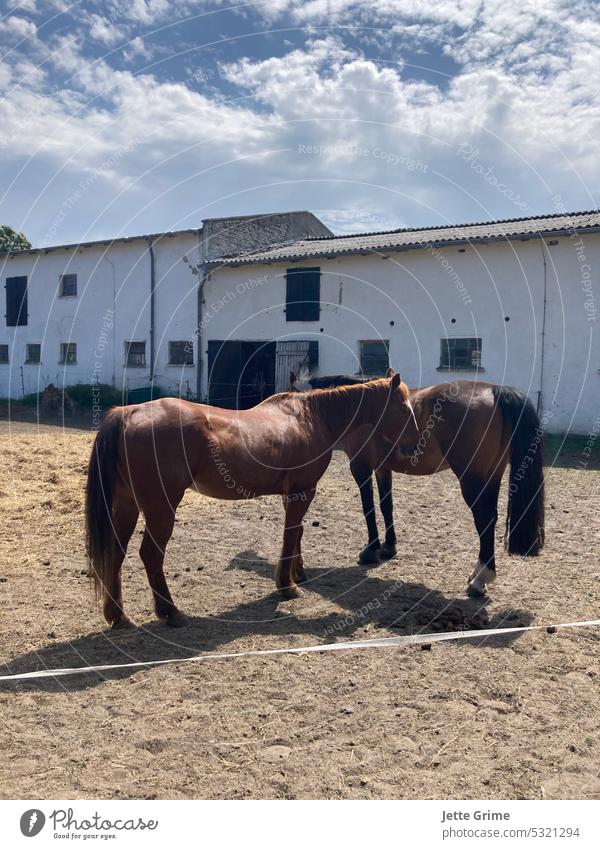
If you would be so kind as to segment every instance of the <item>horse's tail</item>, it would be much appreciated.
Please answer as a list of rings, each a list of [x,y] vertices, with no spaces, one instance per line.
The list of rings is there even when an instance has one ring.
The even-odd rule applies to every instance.
[[[534,406],[526,396],[516,390],[505,387],[495,387],[494,392],[496,401],[505,421],[512,425],[512,435],[510,441],[510,470],[505,545],[509,553],[525,556],[536,556],[544,546],[544,487],[543,464],[543,430]]]
[[[123,419],[122,408],[117,407],[109,411],[99,428],[93,446],[89,462],[86,492],[85,521],[86,525],[86,550],[90,565],[90,571],[97,598],[102,596],[104,587],[110,584],[111,555],[114,539],[112,513],[113,496],[117,472],[120,438],[123,428]]]

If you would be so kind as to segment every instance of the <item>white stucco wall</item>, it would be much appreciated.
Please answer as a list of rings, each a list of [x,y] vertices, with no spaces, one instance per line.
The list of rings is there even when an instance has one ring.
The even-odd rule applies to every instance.
[[[9,365],[0,365],[0,397],[18,397],[45,388],[51,381],[59,386],[98,381],[132,389],[149,385],[150,375],[150,259],[147,241],[142,239],[127,243],[123,242],[5,258],[0,267],[3,283],[8,276],[28,276],[28,324],[20,327],[7,327],[4,319],[0,326],[0,342],[9,344]],[[156,383],[166,390],[177,391],[181,382],[189,379],[191,390],[195,395],[195,367],[168,366],[168,340],[195,339],[198,277],[181,260],[186,254],[191,265],[198,265],[198,239],[193,233],[160,239],[155,245]],[[146,367],[125,367],[125,345],[127,341],[146,342]],[[77,273],[78,295],[71,297],[60,297],[59,280],[62,273]],[[59,363],[61,341],[77,343],[77,363],[68,366]],[[41,343],[41,364],[26,364],[27,343]]]
[[[380,256],[351,256],[305,261],[294,266],[321,267],[321,314],[318,322],[287,322],[285,314],[285,274],[288,264],[226,268],[213,272],[205,285],[201,342],[204,369],[202,393],[205,397],[207,342],[212,339],[278,340],[311,339],[319,341],[319,373],[357,373],[359,365],[359,339],[390,339],[390,362],[411,386],[427,385],[455,378],[472,379],[473,371],[439,372],[440,339],[445,336],[481,336],[483,380],[517,386],[537,402],[542,391],[541,406],[548,430],[587,433],[600,417],[600,347],[597,308],[600,298],[600,233],[582,237],[550,239],[533,239],[435,251],[420,249]],[[10,345],[10,364],[0,366],[0,397],[22,397],[21,366],[25,393],[44,388],[49,382],[64,385],[95,380],[133,388],[148,385],[150,378],[150,260],[147,241],[141,240],[5,258],[0,263],[0,277],[28,276],[28,325],[11,329],[0,320],[0,342]],[[191,272],[199,261],[198,237],[192,233],[161,239],[155,247],[156,384],[164,390],[195,394],[198,359],[197,292],[199,277]],[[169,366],[169,340],[194,340],[194,366]],[[124,344],[126,340],[146,341],[147,367],[124,369]],[[78,273],[78,295],[74,298],[58,298],[59,275],[66,272]],[[77,342],[77,364],[59,366],[59,342]],[[41,365],[25,365],[25,344],[42,343]],[[544,255],[546,259],[546,326],[542,335],[544,307]],[[545,353],[542,384],[542,339]]]
[[[580,237],[575,236],[558,240],[558,245],[548,247],[548,280],[544,369],[544,391],[543,408],[553,416],[547,425],[549,430],[584,434],[593,431],[597,434],[600,427],[600,233]]]
[[[187,234],[160,241],[154,248],[155,254],[156,291],[155,298],[156,352],[155,383],[163,389],[183,396],[196,395],[197,344],[196,344],[198,275],[191,269],[198,269],[199,260],[199,240],[195,235]],[[186,341],[192,341],[194,349],[194,366],[169,365],[169,341]],[[187,264],[183,260],[184,255],[188,260]]]
[[[28,323],[24,326],[8,328],[3,320],[0,332],[0,342],[9,342],[10,364],[0,367],[0,395],[20,398],[22,365],[25,393],[33,392],[52,382],[58,385],[81,382],[90,383],[96,372],[101,382],[120,384],[123,378],[123,339],[147,339],[149,314],[139,297],[139,280],[147,277],[145,245],[142,241],[133,243],[117,243],[107,249],[101,246],[12,257],[3,260],[1,270],[4,283],[9,276],[24,275],[28,276]],[[64,273],[77,273],[78,291],[75,297],[59,297],[59,276]],[[77,364],[64,366],[59,364],[60,342],[75,342],[77,346]],[[25,364],[26,343],[41,343],[41,364]]]
[[[390,364],[401,372],[408,385],[422,386],[453,379],[473,379],[473,371],[439,371],[441,337],[482,337],[482,380],[516,386],[529,395],[536,404],[542,392],[541,406],[549,430],[586,433],[600,414],[600,346],[591,312],[583,306],[586,297],[581,287],[581,264],[572,240],[565,236],[552,246],[545,240],[547,295],[545,336],[542,332],[544,305],[544,256],[540,239],[436,250],[413,250],[384,256],[352,256],[303,261],[292,266],[321,267],[321,310],[318,322],[287,322],[284,311],[286,264],[221,269],[213,274],[205,290],[203,352],[209,339],[319,339],[319,373],[356,373],[359,365],[359,340],[390,339]],[[585,240],[594,293],[600,293],[600,235],[588,235]],[[545,360],[542,389],[541,356],[544,337]],[[203,392],[207,391],[205,370]]]

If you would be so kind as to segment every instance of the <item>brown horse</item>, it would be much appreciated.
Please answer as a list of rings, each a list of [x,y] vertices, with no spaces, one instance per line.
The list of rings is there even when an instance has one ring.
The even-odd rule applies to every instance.
[[[164,552],[173,530],[177,508],[187,488],[221,499],[243,499],[281,493],[285,510],[285,526],[281,556],[276,573],[276,585],[285,598],[298,595],[296,582],[305,579],[301,555],[302,520],[315,494],[317,483],[328,467],[334,445],[357,429],[377,432],[380,443],[411,453],[419,437],[405,387],[397,374],[364,386],[351,386],[300,395],[293,393],[278,393],[250,410],[229,410],[168,398],[110,410],[97,433],[91,455],[87,480],[86,517],[87,550],[97,594],[103,597],[105,618],[114,628],[130,623],[122,606],[121,565],[141,510],[146,522],[140,553],[154,597],[157,615],[173,626],[185,624],[185,618],[173,602],[163,571]]]
[[[414,475],[428,475],[450,468],[458,478],[464,500],[471,510],[480,541],[478,561],[468,580],[468,593],[473,596],[484,596],[487,584],[495,579],[494,533],[498,516],[497,507],[500,484],[508,460],[511,466],[509,484],[505,542],[508,554],[536,556],[544,546],[544,488],[542,450],[542,428],[535,409],[526,396],[514,389],[473,381],[456,381],[408,391],[420,433],[416,449],[410,458],[401,454],[364,429],[355,429],[340,441],[351,461],[350,468],[359,489],[368,532],[368,543],[359,556],[359,562],[372,564],[395,556],[397,539],[393,521],[392,472]],[[341,376],[298,379],[291,373],[291,385],[299,391],[308,386],[317,387],[365,384],[361,378]],[[372,472],[377,480],[381,512],[385,523],[385,542],[380,545],[373,499]]]

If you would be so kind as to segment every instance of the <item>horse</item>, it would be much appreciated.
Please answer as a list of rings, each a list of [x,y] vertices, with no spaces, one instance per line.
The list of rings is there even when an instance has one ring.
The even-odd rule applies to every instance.
[[[471,511],[480,543],[478,560],[468,579],[466,592],[473,597],[484,597],[487,592],[486,586],[496,578],[494,533],[498,517],[497,507],[500,485],[505,468],[510,460],[505,546],[509,555],[536,556],[544,547],[544,488],[541,423],[531,401],[517,389],[476,381],[455,381],[409,390],[409,397],[419,429],[419,440],[410,458],[383,444],[377,436],[358,428],[339,441],[350,460],[350,470],[359,489],[368,533],[368,543],[359,554],[359,563],[376,564],[397,554],[397,538],[393,519],[392,472],[414,475],[429,475],[450,468],[458,478],[463,498]],[[309,388],[317,391],[327,386],[368,385],[368,379],[341,375],[311,378],[306,375],[300,377],[291,372],[289,385],[298,391]],[[372,473],[377,480],[380,507],[385,527],[385,541],[380,545],[373,498]]]
[[[86,492],[86,547],[97,598],[102,598],[104,617],[114,629],[131,624],[123,606],[121,571],[127,548],[141,511],[146,521],[140,551],[154,599],[157,616],[171,626],[185,625],[187,620],[172,599],[163,570],[165,550],[173,530],[177,507],[188,488],[218,499],[239,500],[280,493],[285,509],[283,545],[274,581],[284,599],[299,596],[298,583],[306,579],[301,556],[302,521],[315,495],[317,483],[328,467],[335,444],[358,429],[376,432],[382,444],[397,445],[398,452],[413,452],[418,435],[406,388],[396,374],[366,385],[341,387],[306,394],[280,393],[247,410],[228,410],[169,397],[134,405],[112,408],[106,415],[96,435],[89,462]]]

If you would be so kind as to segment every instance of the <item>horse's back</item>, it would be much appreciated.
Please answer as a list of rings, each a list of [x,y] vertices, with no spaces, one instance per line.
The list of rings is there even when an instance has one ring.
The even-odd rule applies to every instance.
[[[420,423],[431,431],[428,440],[431,445],[431,451],[442,455],[453,469],[468,469],[475,473],[499,464],[510,434],[506,432],[501,412],[498,407],[496,392],[497,388],[492,384],[476,381],[452,381],[413,391],[414,403]]]
[[[282,398],[270,404],[266,402],[248,410],[232,410],[168,398],[123,408],[126,424],[124,430],[125,450],[131,478],[137,481],[135,488],[152,481],[172,481],[174,487],[191,487],[211,497],[232,499],[284,492],[320,476],[328,464],[327,451],[309,421],[304,421],[301,410],[301,403],[296,396]]]

